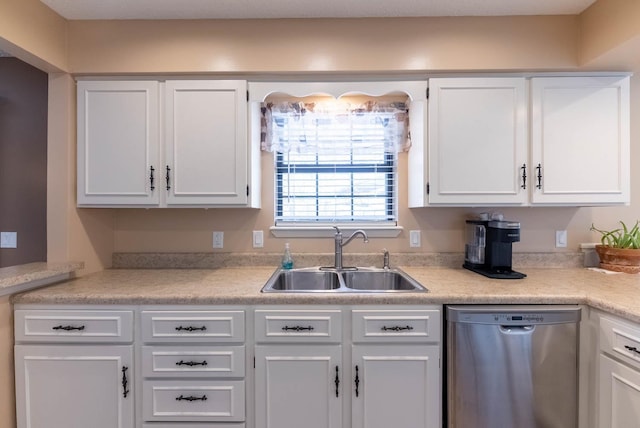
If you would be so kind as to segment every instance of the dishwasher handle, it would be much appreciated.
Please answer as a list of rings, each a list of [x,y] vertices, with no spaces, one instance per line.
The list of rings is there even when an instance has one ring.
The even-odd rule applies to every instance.
[[[499,328],[501,333],[504,334],[519,335],[528,334],[532,333],[535,329],[535,325],[500,325]]]

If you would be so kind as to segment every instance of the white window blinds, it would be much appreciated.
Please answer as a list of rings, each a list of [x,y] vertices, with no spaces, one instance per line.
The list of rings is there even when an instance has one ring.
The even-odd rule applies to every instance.
[[[408,112],[405,102],[370,102],[356,105],[338,102],[326,103],[267,103],[262,105],[263,119],[263,149],[275,152],[275,224],[360,223],[395,223],[397,215],[396,202],[397,195],[396,168],[397,151],[409,148],[408,123]]]

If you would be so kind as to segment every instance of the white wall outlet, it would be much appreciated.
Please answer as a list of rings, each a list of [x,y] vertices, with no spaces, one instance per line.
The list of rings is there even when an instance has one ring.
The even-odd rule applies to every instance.
[[[218,232],[214,231],[213,234],[213,248],[219,248],[219,249],[223,248],[224,242],[224,232]]]
[[[557,230],[556,233],[556,239],[555,246],[558,248],[563,248],[567,247],[567,231],[565,230]]]
[[[0,232],[0,248],[17,248],[17,232]]]
[[[254,231],[253,232],[253,248],[262,248],[264,245],[263,231],[261,230],[256,230]]]
[[[420,230],[411,230],[410,233],[410,247],[417,248],[417,247],[421,247],[421,234]]]

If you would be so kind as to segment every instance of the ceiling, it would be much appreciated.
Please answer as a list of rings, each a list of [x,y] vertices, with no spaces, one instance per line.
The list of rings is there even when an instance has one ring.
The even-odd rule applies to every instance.
[[[597,0],[336,0],[274,0],[270,1],[250,0],[40,0],[60,15],[71,20],[116,19],[245,19],[268,18],[313,18],[392,17],[454,16],[549,15],[578,14]]]

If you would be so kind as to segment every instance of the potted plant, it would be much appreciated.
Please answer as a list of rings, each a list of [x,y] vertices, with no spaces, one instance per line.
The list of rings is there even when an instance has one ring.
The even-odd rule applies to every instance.
[[[601,245],[596,245],[596,251],[600,259],[600,267],[609,270],[628,273],[640,273],[640,221],[637,221],[635,225],[629,229],[625,223],[620,221],[622,227],[611,230],[603,230],[597,229],[592,223],[591,230],[601,234]]]

